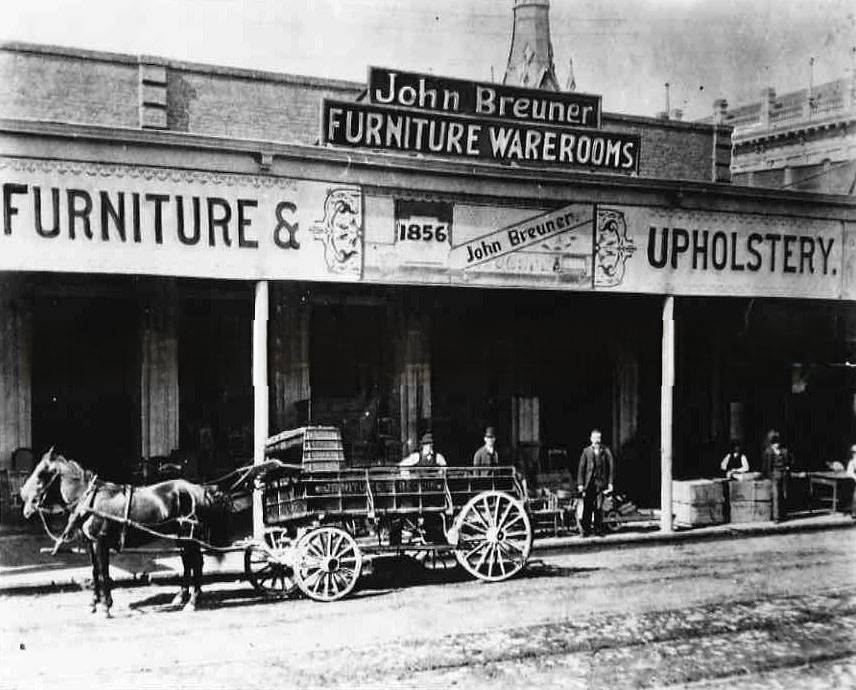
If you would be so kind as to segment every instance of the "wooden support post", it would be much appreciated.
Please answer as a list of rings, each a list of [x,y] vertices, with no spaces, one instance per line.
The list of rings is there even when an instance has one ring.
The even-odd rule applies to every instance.
[[[673,531],[672,508],[672,472],[673,450],[673,402],[675,371],[675,338],[674,315],[674,296],[667,296],[664,301],[662,316],[662,354],[661,419],[660,445],[661,449],[661,507],[660,530],[666,532]]]
[[[265,281],[256,282],[253,329],[253,348],[252,373],[254,392],[254,463],[258,464],[264,462],[265,452],[265,442],[269,434],[268,360],[268,351],[269,283]],[[262,498],[261,491],[255,490],[253,494],[253,532],[255,538],[261,539],[264,531]]]

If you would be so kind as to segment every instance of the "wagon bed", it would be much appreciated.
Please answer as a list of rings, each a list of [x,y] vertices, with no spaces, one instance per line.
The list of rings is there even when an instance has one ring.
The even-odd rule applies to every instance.
[[[442,513],[450,516],[481,492],[503,491],[523,501],[525,493],[513,467],[480,468],[438,467],[385,467],[297,473],[292,471],[266,478],[263,494],[264,517],[266,526],[296,523],[322,515],[326,518],[375,518],[416,514]]]
[[[385,554],[404,554],[414,557],[425,565],[460,565],[478,580],[497,581],[513,576],[525,566],[531,547],[532,534],[526,494],[514,467],[395,467],[345,468],[340,437],[335,427],[308,427],[280,433],[268,440],[267,455],[288,463],[261,477],[264,540],[250,544],[245,551],[246,576],[258,590],[268,593],[289,593],[297,589],[317,601],[333,601],[347,595],[356,584],[364,559]]]

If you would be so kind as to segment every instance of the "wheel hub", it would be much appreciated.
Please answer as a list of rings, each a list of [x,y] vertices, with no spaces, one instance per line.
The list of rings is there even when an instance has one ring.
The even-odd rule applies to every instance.
[[[486,533],[486,539],[490,544],[495,545],[501,543],[505,541],[505,535],[504,531],[498,528],[494,527],[489,527]]]
[[[337,571],[339,568],[339,560],[334,557],[327,557],[322,564],[322,568],[325,572],[330,573]]]

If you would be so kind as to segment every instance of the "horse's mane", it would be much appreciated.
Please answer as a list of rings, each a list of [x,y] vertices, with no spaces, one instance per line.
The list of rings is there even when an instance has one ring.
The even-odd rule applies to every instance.
[[[75,479],[80,478],[85,479],[87,476],[92,474],[92,472],[84,468],[76,461],[60,454],[56,456],[55,460],[60,462],[70,469],[70,475]]]

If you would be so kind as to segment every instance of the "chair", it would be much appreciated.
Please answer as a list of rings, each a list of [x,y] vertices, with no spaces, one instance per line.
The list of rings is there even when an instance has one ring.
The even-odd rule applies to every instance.
[[[11,457],[11,470],[23,471],[30,473],[35,469],[36,459],[34,452],[29,447],[19,447],[12,452]]]

